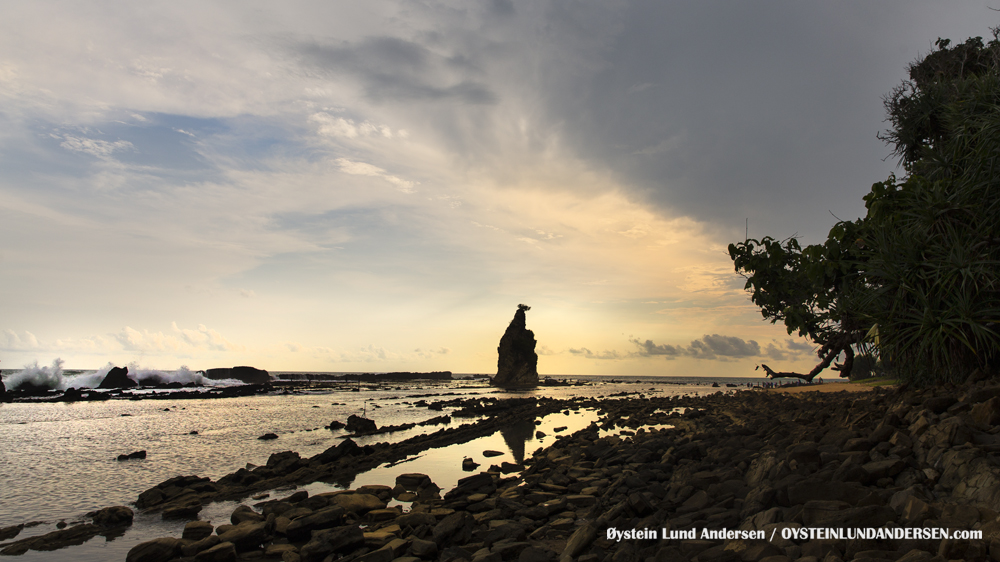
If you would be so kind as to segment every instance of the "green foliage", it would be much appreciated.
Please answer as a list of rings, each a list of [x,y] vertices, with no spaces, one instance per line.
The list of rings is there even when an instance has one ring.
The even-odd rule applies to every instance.
[[[801,248],[794,239],[781,244],[769,238],[729,245],[736,270],[748,276],[747,289],[765,317],[825,345],[828,351],[837,349],[838,342],[851,341],[843,350],[851,359],[851,346],[874,354],[875,366],[890,366],[900,380],[928,383],[958,380],[995,360],[1000,346],[1000,40],[995,36],[987,45],[978,37],[951,48],[949,40],[938,40],[936,50],[910,67],[910,78],[884,100],[892,128],[881,137],[892,146],[907,174],[901,181],[894,176],[873,185],[865,200],[868,213],[864,219],[835,225],[825,244]],[[875,346],[864,339],[871,326],[877,326],[878,342]]]
[[[737,271],[747,277],[746,289],[751,292],[751,300],[761,308],[762,315],[773,323],[783,321],[788,332],[808,337],[821,346],[819,351],[820,365],[809,374],[777,373],[786,376],[797,376],[810,381],[843,352],[848,355],[843,367],[837,367],[845,377],[850,373],[853,356],[851,344],[860,341],[860,332],[863,328],[850,308],[843,305],[847,302],[845,292],[857,275],[857,266],[863,247],[858,245],[859,233],[864,223],[859,222],[841,222],[833,227],[825,244],[802,247],[794,237],[782,242],[769,237],[729,245],[729,252]],[[765,371],[772,373],[765,365]]]

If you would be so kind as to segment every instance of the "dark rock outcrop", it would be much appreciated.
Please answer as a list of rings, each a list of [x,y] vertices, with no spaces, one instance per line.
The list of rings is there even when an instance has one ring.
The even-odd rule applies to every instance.
[[[265,384],[271,382],[271,377],[267,371],[248,366],[238,366],[231,368],[216,368],[205,371],[205,376],[210,379],[216,380],[231,379],[236,379],[248,384]]]
[[[128,454],[121,454],[117,456],[117,461],[124,461],[136,459],[145,459],[147,455],[145,449],[140,451],[136,451]]]
[[[93,523],[103,528],[114,527],[129,526],[133,523],[134,515],[133,510],[125,506],[112,506],[86,514],[93,519]]]
[[[134,381],[127,376],[128,372],[126,368],[114,367],[108,373],[97,388],[102,389],[124,389],[137,387],[138,383]]]
[[[372,433],[377,431],[377,425],[373,420],[355,415],[350,415],[347,422],[346,427],[347,430],[355,434],[359,434]]]
[[[517,387],[532,387],[538,385],[537,361],[538,357],[534,350],[537,343],[532,332],[526,328],[525,312],[531,308],[520,303],[514,317],[500,341],[498,348],[498,371],[492,382],[493,385],[506,388]]]

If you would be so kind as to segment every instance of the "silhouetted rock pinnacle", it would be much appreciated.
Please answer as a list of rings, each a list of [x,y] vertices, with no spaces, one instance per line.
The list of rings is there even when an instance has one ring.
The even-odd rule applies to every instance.
[[[97,388],[102,389],[123,389],[136,387],[138,384],[127,376],[127,368],[113,367],[108,373]]]
[[[533,332],[527,329],[525,312],[531,308],[526,305],[520,304],[511,322],[501,340],[498,349],[499,354],[497,375],[492,380],[493,385],[503,387],[524,387],[537,386],[538,382],[537,363],[538,356],[534,351],[536,344]]]

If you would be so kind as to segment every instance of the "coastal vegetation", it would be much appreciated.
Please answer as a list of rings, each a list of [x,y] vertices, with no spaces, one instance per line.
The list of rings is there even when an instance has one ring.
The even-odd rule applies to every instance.
[[[867,214],[863,218],[835,223],[824,243],[802,247],[795,238],[780,241],[768,236],[729,245],[736,271],[747,277],[746,289],[766,320],[784,323],[789,333],[797,332],[819,345],[820,363],[808,374],[777,372],[763,365],[770,377],[791,376],[810,381],[840,357],[844,360],[832,367],[843,377],[851,377],[856,355],[864,375],[887,374],[906,382],[921,384],[961,381],[975,370],[992,371],[1000,345],[1000,28],[995,28],[990,42],[977,37],[953,46],[948,39],[937,39],[935,50],[909,66],[909,78],[884,98],[890,128],[880,135],[898,158],[902,173],[876,183],[864,198]]]

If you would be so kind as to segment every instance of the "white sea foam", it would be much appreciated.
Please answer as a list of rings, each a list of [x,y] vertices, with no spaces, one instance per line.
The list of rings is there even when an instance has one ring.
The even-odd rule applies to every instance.
[[[5,377],[4,384],[9,390],[15,390],[24,385],[30,385],[57,390],[92,388],[97,388],[111,370],[116,366],[110,362],[99,370],[77,374],[64,374],[63,359],[56,359],[50,367],[39,366],[37,361],[21,370]],[[142,386],[175,383],[217,387],[242,385],[246,383],[235,379],[215,380],[207,378],[200,372],[191,370],[186,365],[174,370],[165,370],[144,368],[135,363],[129,363],[128,368],[128,377]]]

